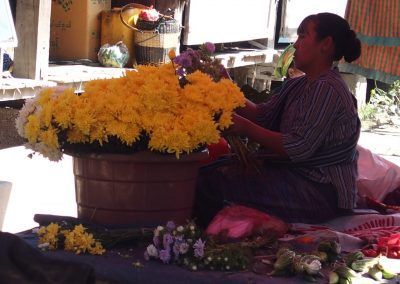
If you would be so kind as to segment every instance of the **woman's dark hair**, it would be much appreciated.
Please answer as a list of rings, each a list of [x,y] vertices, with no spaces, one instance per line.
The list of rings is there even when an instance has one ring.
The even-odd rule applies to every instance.
[[[335,48],[335,52],[333,56],[333,60],[338,62],[343,56],[346,62],[351,62],[355,60],[360,56],[361,52],[361,42],[356,36],[355,32],[351,29],[347,21],[341,17],[335,14],[331,13],[320,13],[308,16],[301,22],[301,23],[298,29],[298,33],[304,32],[308,22],[314,22],[317,38],[321,40],[329,36],[331,36],[333,40]]]

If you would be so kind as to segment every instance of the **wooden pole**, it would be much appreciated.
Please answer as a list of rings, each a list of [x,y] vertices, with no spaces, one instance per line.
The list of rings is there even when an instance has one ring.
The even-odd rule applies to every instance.
[[[16,23],[15,23],[18,40],[18,46],[15,50],[13,76],[19,78],[24,78],[36,80],[40,80],[45,79],[48,67],[50,30],[51,0],[17,0],[16,15]]]

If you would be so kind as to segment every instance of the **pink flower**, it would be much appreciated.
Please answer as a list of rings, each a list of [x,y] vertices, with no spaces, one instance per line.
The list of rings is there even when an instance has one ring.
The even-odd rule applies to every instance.
[[[158,11],[152,8],[152,6],[151,5],[150,9],[146,9],[141,11],[139,15],[139,17],[141,20],[150,21],[157,21],[159,19],[160,15]]]

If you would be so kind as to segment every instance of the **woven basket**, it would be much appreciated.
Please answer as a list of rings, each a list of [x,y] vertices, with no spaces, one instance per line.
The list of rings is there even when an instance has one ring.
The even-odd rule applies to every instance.
[[[156,23],[154,22],[137,21],[137,26],[138,30],[135,31],[134,39],[135,55],[137,64],[150,64],[157,65],[163,63],[169,62],[168,52],[172,50],[176,51],[179,42],[180,28],[176,20],[163,20]],[[151,26],[154,29],[150,29]]]
[[[123,24],[134,31],[134,50],[136,62],[138,64],[144,65],[149,64],[154,65],[158,65],[162,63],[166,63],[170,61],[168,54],[170,50],[176,51],[179,41],[180,32],[181,28],[177,21],[169,16],[161,15],[161,18],[157,21],[146,21],[138,19],[134,27],[125,21],[123,15],[124,10],[138,7],[137,4],[131,3],[121,7],[120,18]],[[149,9],[151,8],[142,5],[138,8]]]

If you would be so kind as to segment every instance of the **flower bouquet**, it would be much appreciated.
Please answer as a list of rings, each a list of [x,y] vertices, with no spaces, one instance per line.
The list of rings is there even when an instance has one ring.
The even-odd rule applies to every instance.
[[[201,149],[207,145],[219,141],[221,131],[232,124],[231,116],[234,109],[244,105],[245,100],[243,94],[235,83],[228,79],[221,78],[217,83],[211,75],[200,68],[192,73],[185,75],[186,84],[180,84],[176,69],[181,67],[168,63],[157,66],[139,65],[136,71],[128,71],[122,78],[105,79],[89,81],[84,88],[84,92],[78,95],[71,89],[60,90],[56,88],[45,89],[32,99],[28,99],[20,112],[16,122],[18,133],[28,141],[25,146],[53,161],[59,161],[65,151],[76,153],[131,153],[147,149],[158,152],[174,154],[178,158],[183,154]]]
[[[192,221],[187,222],[186,224],[177,226],[174,222],[168,221],[165,226],[158,226],[154,231],[153,242],[147,246],[143,256],[147,260],[156,260],[166,264],[177,264],[193,271],[200,270],[232,271],[245,270],[249,267],[255,252],[261,248],[271,248],[276,240],[267,235],[244,239],[237,240],[233,242],[224,242],[212,236],[207,235]]]
[[[223,79],[230,79],[229,74],[225,68],[218,59],[212,58],[215,51],[215,45],[208,42],[200,46],[199,50],[188,49],[173,60],[174,63],[178,64],[177,73],[179,76],[181,86],[185,86],[188,82],[187,79],[187,75],[197,71],[208,74],[212,77],[215,82],[218,82]],[[226,140],[227,140],[235,158],[239,161],[244,170],[259,172],[259,166],[257,161],[252,157],[252,153],[255,152],[257,146],[246,138],[244,140],[242,137],[230,135],[225,135]]]

